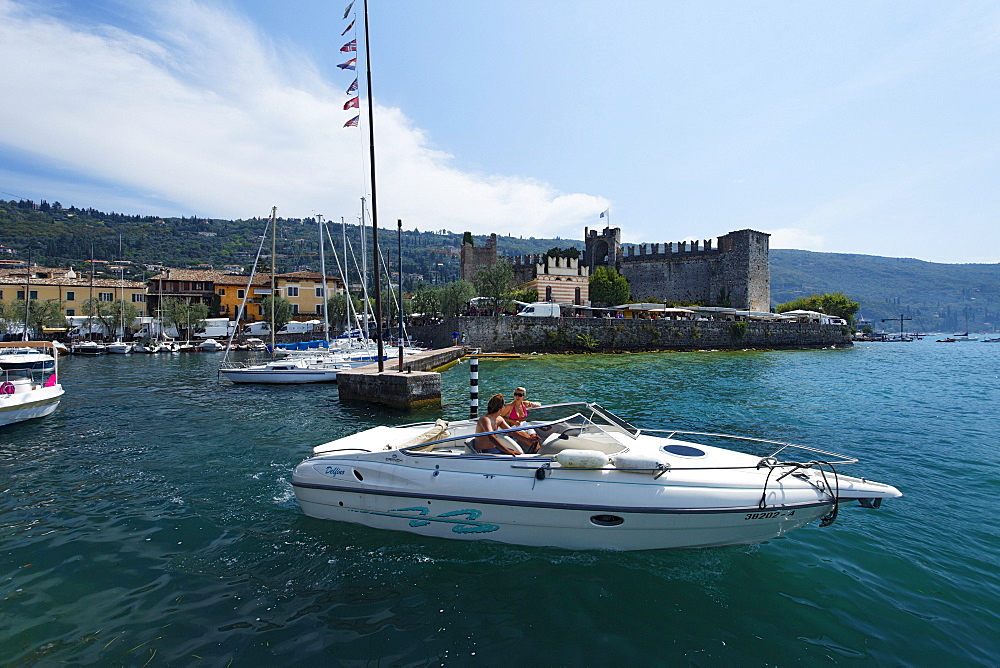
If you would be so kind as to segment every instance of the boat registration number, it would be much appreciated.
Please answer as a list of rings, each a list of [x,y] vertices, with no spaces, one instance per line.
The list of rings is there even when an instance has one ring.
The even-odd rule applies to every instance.
[[[784,516],[788,517],[794,515],[794,510],[784,512],[776,511],[753,513],[747,513],[744,519],[747,520],[770,519],[780,516]]]

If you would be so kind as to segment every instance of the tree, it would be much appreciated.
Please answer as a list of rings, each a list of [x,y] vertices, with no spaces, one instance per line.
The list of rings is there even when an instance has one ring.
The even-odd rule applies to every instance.
[[[595,303],[610,306],[621,304],[628,302],[630,297],[629,285],[627,279],[617,272],[615,268],[600,266],[594,269],[589,278],[589,289],[591,301]]]
[[[263,319],[270,324],[272,320],[272,308],[274,313],[273,324],[275,332],[292,320],[293,312],[293,308],[291,302],[281,297],[276,297],[270,295],[262,300],[262,307]]]
[[[512,305],[509,295],[514,290],[513,273],[513,268],[507,260],[500,259],[494,266],[480,270],[474,282],[479,296],[485,298],[494,315],[498,315]]]
[[[440,312],[446,316],[455,316],[460,314],[469,300],[476,296],[476,289],[472,284],[466,281],[459,280],[445,285],[438,290],[438,294],[440,306]]]
[[[473,236],[470,231],[465,231],[463,237],[463,245],[467,244],[471,246],[475,245]]]
[[[426,316],[435,316],[441,309],[440,290],[432,289],[424,287],[416,291],[411,302],[412,307],[415,313],[420,313]]]
[[[138,315],[138,310],[134,304],[121,300],[116,300],[112,305],[113,315],[112,326],[112,331],[117,332],[120,328],[123,333],[123,338],[128,334],[133,323]]]
[[[529,303],[538,301],[538,294],[537,289],[532,288],[530,289],[526,289],[516,290],[508,294],[511,300]]]
[[[101,325],[105,333],[111,332],[113,328],[114,314],[111,309],[113,302],[102,301],[97,298],[90,298],[85,300],[82,306],[82,314],[91,319],[96,319]],[[88,338],[93,332],[92,320],[88,320]]]
[[[347,330],[351,329],[355,325],[349,321],[349,317],[354,314],[359,314],[361,311],[361,300],[357,297],[352,295],[334,294],[328,301],[328,317],[331,323],[338,323],[342,322],[347,323]],[[349,310],[348,297],[350,300],[351,310]]]
[[[31,300],[29,307],[29,318],[28,320],[29,328],[39,332],[43,328],[63,328],[67,327],[67,321],[65,316],[64,306],[63,302],[56,300],[47,300],[43,301]]]
[[[825,293],[796,299],[792,301],[780,304],[775,309],[777,313],[781,313],[794,310],[808,310],[821,312],[827,315],[842,318],[850,325],[853,325],[854,317],[860,308],[860,303],[850,299],[842,293]]]
[[[162,321],[175,327],[179,332],[183,330],[185,334],[185,339],[190,339],[191,331],[195,328],[203,326],[205,319],[208,315],[209,308],[207,304],[197,303],[190,303],[184,300],[175,298],[168,298],[163,302],[161,317]],[[120,317],[116,312],[112,317]]]

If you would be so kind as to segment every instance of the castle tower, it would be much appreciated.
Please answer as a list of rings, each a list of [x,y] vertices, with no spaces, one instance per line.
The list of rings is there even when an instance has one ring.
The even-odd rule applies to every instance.
[[[463,243],[460,254],[460,278],[465,281],[473,282],[481,269],[494,266],[497,261],[497,237],[495,233],[490,235],[485,247],[478,248],[468,243]]]
[[[621,239],[621,229],[617,228],[605,228],[599,237],[597,230],[590,230],[585,227],[585,249],[581,263],[591,268],[591,273],[597,266],[605,266],[618,269],[622,258]]]
[[[739,309],[747,309],[766,312],[770,310],[769,234],[748,229],[728,233],[718,238],[719,248],[722,253],[722,284],[728,292],[732,307]]]

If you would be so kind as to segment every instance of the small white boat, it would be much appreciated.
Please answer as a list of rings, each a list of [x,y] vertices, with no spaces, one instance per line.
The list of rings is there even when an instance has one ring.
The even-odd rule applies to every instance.
[[[119,340],[107,345],[107,353],[112,354],[128,354],[132,352],[134,347],[132,343],[124,342]]]
[[[48,415],[55,410],[64,391],[58,380],[58,349],[50,342],[0,342],[0,352],[5,348],[20,348],[29,347],[40,351],[52,360],[52,366],[23,367],[0,370],[0,427],[23,421]]]
[[[243,364],[235,362],[223,362],[218,372],[232,382],[239,384],[295,384],[335,382],[338,373],[354,367],[351,363],[324,358],[308,358],[302,357],[276,360],[257,364]]]
[[[96,355],[105,354],[107,351],[107,346],[103,344],[93,341],[81,341],[73,344],[70,351],[75,355]]]
[[[895,487],[845,475],[833,469],[858,460],[808,447],[763,440],[692,432],[638,429],[596,404],[566,404],[531,410],[532,422],[523,425],[543,437],[538,454],[512,456],[480,453],[473,449],[475,421],[412,424],[396,427],[379,426],[319,446],[293,471],[292,484],[302,510],[307,516],[459,540],[488,540],[521,545],[584,549],[636,550],[704,547],[756,543],[770,539],[819,519],[822,527],[834,523],[840,504],[856,500],[863,506],[877,509],[883,500],[903,496]],[[763,457],[705,443],[732,443],[731,438],[769,449]],[[518,450],[508,429],[493,433]]]
[[[958,333],[952,334],[949,338],[955,342],[968,341],[977,341],[979,336],[970,336],[968,332],[964,332],[962,333]]]
[[[55,368],[55,359],[58,355],[40,351],[39,349],[22,344],[22,345],[0,348],[0,370],[24,369],[45,370]]]
[[[207,338],[197,346],[201,351],[210,352],[216,352],[224,349],[225,346],[212,338]]]

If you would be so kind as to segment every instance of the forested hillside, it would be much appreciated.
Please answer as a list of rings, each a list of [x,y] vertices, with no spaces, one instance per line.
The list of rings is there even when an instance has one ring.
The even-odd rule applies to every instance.
[[[55,204],[0,200],[0,244],[14,250],[14,254],[0,254],[0,259],[25,259],[30,248],[32,261],[40,265],[84,267],[90,257],[107,262],[127,260],[126,278],[143,280],[145,264],[182,267],[239,265],[249,267],[256,255],[267,220],[259,218],[235,221],[197,218],[165,218],[108,213]],[[861,304],[860,315],[872,321],[876,329],[896,330],[899,324],[880,320],[906,316],[905,329],[925,331],[994,330],[1000,326],[1000,264],[984,265],[939,264],[910,259],[775,249],[771,251],[771,298],[774,305],[812,294],[840,291]],[[444,283],[458,279],[462,231],[409,231],[402,233],[404,284],[409,290],[422,283]],[[277,270],[319,269],[318,228],[314,219],[278,219]],[[555,247],[583,247],[582,240],[498,237],[500,255],[542,253]],[[382,253],[396,271],[397,230],[381,228],[379,236]],[[361,231],[356,223],[345,226],[350,263],[361,256]],[[329,229],[338,254],[343,261],[344,232],[338,222]],[[365,257],[370,257],[370,228],[365,227]],[[327,248],[329,273],[336,273],[336,262]],[[474,236],[477,247],[486,243],[485,236]],[[263,253],[269,254],[269,239]]]

